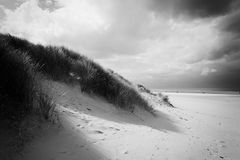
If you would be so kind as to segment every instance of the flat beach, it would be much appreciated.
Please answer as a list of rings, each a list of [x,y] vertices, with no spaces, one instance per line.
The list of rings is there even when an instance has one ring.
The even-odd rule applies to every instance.
[[[144,160],[150,159],[155,160],[161,159],[166,160],[178,159],[179,160],[216,160],[224,159],[229,160],[236,160],[240,158],[240,131],[239,126],[240,116],[240,95],[218,94],[174,93],[165,93],[176,108],[169,107],[164,105],[156,105],[155,108],[158,115],[154,117],[147,112],[139,109],[133,113],[129,113],[118,109],[96,97],[91,97],[82,94],[76,89],[68,87],[64,85],[56,85],[56,94],[65,92],[64,94],[56,99],[59,105],[58,113],[62,126],[60,129],[42,129],[43,133],[26,147],[24,153],[24,159],[33,159],[37,160],[52,159],[64,160],[87,159]]]

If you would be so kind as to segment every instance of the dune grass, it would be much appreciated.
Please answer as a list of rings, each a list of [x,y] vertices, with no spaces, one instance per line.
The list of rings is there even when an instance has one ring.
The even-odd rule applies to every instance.
[[[3,44],[5,43],[0,43],[0,71],[1,75],[0,86],[0,106],[1,104],[0,110],[1,118],[9,117],[9,119],[18,120],[24,117],[27,113],[31,112],[31,106],[33,97],[35,92],[34,89],[34,77],[35,73],[30,59],[26,53],[17,51]]]
[[[1,64],[5,81],[11,80],[8,82],[0,82],[4,87],[0,94],[11,92],[8,97],[16,98],[15,103],[21,103],[22,107],[18,107],[29,112],[30,108],[28,104],[32,104],[31,101],[34,90],[34,75],[37,73],[41,74],[50,79],[56,81],[60,81],[69,84],[75,84],[80,85],[82,91],[89,94],[93,94],[101,97],[120,108],[133,111],[135,106],[141,107],[149,111],[153,111],[151,107],[148,103],[138,92],[134,87],[113,75],[113,73],[106,70],[90,59],[82,55],[63,47],[48,46],[36,45],[22,39],[9,35],[0,34],[1,48],[0,55],[2,57],[9,57],[7,60],[1,58],[1,62],[5,61]],[[9,62],[12,64],[11,69],[7,68]],[[1,107],[2,111],[7,108]],[[24,96],[24,98],[17,99],[22,96]],[[7,74],[11,71],[10,75]],[[17,106],[13,104],[12,106]]]
[[[5,35],[0,35],[0,71],[1,75],[0,82],[0,120],[7,120],[20,123],[26,116],[33,112],[44,113],[48,112],[52,105],[40,105],[43,103],[48,104],[45,102],[51,101],[51,99],[42,98],[43,93],[42,92],[39,83],[39,77],[38,71],[41,67],[38,63],[32,60],[27,51],[23,51],[16,48],[9,44],[5,39],[9,37]]]

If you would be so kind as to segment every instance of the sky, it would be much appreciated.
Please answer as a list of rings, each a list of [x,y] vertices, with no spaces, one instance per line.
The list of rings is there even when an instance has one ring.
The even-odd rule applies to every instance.
[[[109,68],[120,74],[131,81],[142,84],[150,88],[159,89],[172,89],[211,88],[240,90],[240,2],[237,0],[0,0],[0,32],[5,33],[9,33],[16,36],[27,39],[34,43],[39,43],[45,45],[51,45],[64,46],[87,56],[99,63],[105,68]]]

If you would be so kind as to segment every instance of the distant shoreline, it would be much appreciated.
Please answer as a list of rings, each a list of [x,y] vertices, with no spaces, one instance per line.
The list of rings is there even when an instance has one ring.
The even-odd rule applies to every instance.
[[[172,90],[152,89],[153,92],[157,93],[161,92],[162,93],[171,93],[169,94],[176,93],[192,94],[219,94],[223,95],[221,94],[228,95],[240,95],[240,91],[225,91],[217,90],[219,91],[215,90]]]

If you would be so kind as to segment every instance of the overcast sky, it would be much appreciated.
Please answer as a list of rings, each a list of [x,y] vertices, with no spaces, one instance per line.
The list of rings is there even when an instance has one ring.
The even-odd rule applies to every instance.
[[[240,2],[237,0],[0,0],[0,32],[8,33],[25,38],[35,43],[58,45],[62,45],[73,50],[86,55],[102,65],[106,68],[111,68],[128,79],[136,83],[140,83],[152,88],[221,88],[240,89]]]

